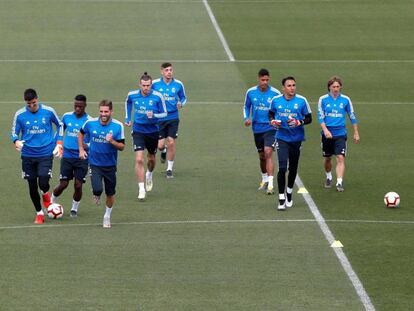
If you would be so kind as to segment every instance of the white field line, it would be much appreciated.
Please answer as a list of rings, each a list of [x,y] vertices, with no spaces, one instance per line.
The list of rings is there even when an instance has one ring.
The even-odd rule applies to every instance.
[[[187,102],[187,104],[194,105],[238,105],[243,106],[243,101],[241,100],[240,102],[234,101],[199,101]],[[353,102],[354,106],[363,105],[414,105],[414,102]],[[40,101],[48,105],[73,104],[73,101]],[[20,104],[24,105],[24,101],[0,101],[0,104]],[[88,100],[88,103],[92,104],[96,104],[100,101]],[[116,101],[113,101],[114,104],[124,104],[124,101],[120,102]],[[316,102],[309,102],[315,105],[318,103]]]
[[[229,60],[210,60],[206,59],[202,60],[187,60],[183,59],[171,60],[167,60],[173,63],[282,63],[334,63],[332,64],[340,63],[350,64],[355,63],[355,64],[362,63],[383,64],[406,63],[414,63],[414,59],[392,60],[371,59],[369,60],[347,60],[341,59],[333,60],[316,60],[318,59],[310,60],[299,60],[301,59],[293,60],[235,60],[230,50],[227,51],[228,47],[227,43],[222,41],[223,46],[225,49],[228,56]],[[135,59],[0,59],[0,63],[160,63],[165,62],[165,60],[149,59],[145,60]]]
[[[239,219],[217,220],[186,220],[164,221],[151,221],[129,222],[112,222],[112,225],[128,225],[132,226],[153,225],[174,225],[213,224],[244,224],[267,223],[279,223],[283,224],[290,223],[318,223],[317,219],[312,218],[310,219]],[[34,225],[0,226],[0,230],[7,229],[27,229],[34,228],[39,229],[73,227],[89,227],[102,226],[102,223],[90,223],[78,224],[74,223],[70,224],[60,224],[57,220],[54,224]],[[385,225],[383,224],[396,225],[414,225],[414,221],[392,221],[370,220],[339,220],[334,219],[330,220],[325,220],[325,222],[340,223],[373,224],[378,224]]]
[[[347,257],[341,248],[332,248],[335,253],[348,277],[352,283],[360,299],[364,306],[366,311],[374,311],[375,309],[362,283],[357,275],[353,269]],[[303,196],[305,200],[316,220],[325,237],[330,245],[336,240],[326,222],[324,218],[319,211],[317,206],[309,193],[304,193]],[[296,185],[300,188],[304,187],[304,185],[298,174],[296,178]]]
[[[235,59],[228,45],[223,33],[222,32],[210,7],[207,0],[203,0],[203,3],[207,11],[211,21],[218,35],[221,42],[230,62],[234,62],[236,60]]]

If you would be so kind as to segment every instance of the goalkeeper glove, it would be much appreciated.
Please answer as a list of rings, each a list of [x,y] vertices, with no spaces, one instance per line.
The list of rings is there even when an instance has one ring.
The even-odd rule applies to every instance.
[[[25,141],[23,140],[16,140],[15,143],[15,147],[17,151],[21,152],[22,149]]]
[[[302,125],[302,121],[290,117],[288,120],[288,126],[291,128],[297,127]]]
[[[273,127],[280,128],[281,126],[282,121],[280,120],[275,120],[275,119],[270,122],[270,123]]]
[[[57,141],[57,143],[53,151],[53,155],[56,157],[57,157],[61,158],[63,154],[63,150],[62,141]]]

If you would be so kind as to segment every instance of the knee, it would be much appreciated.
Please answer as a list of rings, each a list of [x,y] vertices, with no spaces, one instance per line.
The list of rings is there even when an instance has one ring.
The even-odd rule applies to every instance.
[[[82,183],[83,185],[82,181],[75,179],[74,186],[75,190],[79,191],[80,190],[82,189]]]
[[[337,158],[337,163],[342,164],[345,162],[345,157],[342,155],[338,155]]]
[[[285,166],[279,166],[278,173],[278,174],[282,175],[286,174],[287,170],[287,167]]]
[[[174,139],[169,137],[167,140],[167,147],[170,148],[173,146],[174,146],[175,142],[175,141]]]
[[[140,158],[135,159],[135,165],[138,166],[143,166],[144,164],[144,159],[140,157]]]
[[[48,191],[50,187],[49,182],[49,177],[47,176],[40,176],[39,179],[39,187],[41,191],[45,193],[46,192]]]

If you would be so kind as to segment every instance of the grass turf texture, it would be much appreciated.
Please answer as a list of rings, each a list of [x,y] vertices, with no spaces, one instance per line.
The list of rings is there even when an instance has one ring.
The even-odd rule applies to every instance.
[[[168,221],[263,220],[311,220],[312,216],[299,196],[295,194],[295,208],[284,213],[275,212],[275,198],[254,191],[259,181],[258,164],[251,131],[241,125],[241,106],[246,88],[254,83],[259,67],[269,68],[277,88],[281,77],[292,73],[298,80],[298,92],[309,98],[315,113],[317,98],[324,93],[326,80],[332,74],[340,74],[345,80],[345,93],[352,97],[360,123],[361,145],[350,143],[344,194],[322,188],[323,176],[319,146],[319,130],[316,122],[307,128],[308,139],[303,149],[299,173],[335,235],[345,246],[344,250],[378,310],[406,310],[412,303],[412,224],[340,223],[329,220],[414,221],[410,178],[413,166],[410,138],[413,90],[410,84],[414,63],[307,63],[308,59],[326,60],[410,59],[412,46],[412,2],[402,1],[397,8],[391,1],[338,3],[322,1],[258,4],[229,1],[211,1],[211,5],[237,60],[288,59],[305,61],[292,63],[204,63],[174,62],[177,77],[185,82],[190,101],[182,112],[175,179],[167,182],[159,162],[156,170],[154,190],[143,205],[137,202],[130,136],[119,160],[117,203],[112,217],[113,228],[105,232],[101,227],[103,209],[91,204],[89,182],[76,221],[68,218],[72,192],[69,188],[60,199],[67,213],[63,221],[51,221],[41,228],[24,228],[32,224],[33,214],[26,184],[19,178],[20,161],[9,142],[6,131],[1,133],[1,159],[3,210],[0,226],[2,274],[0,303],[4,309],[30,309],[135,310],[275,310],[359,310],[363,307],[315,222],[145,224],[140,222]],[[0,49],[0,59],[39,59],[226,60],[225,55],[201,2],[159,3],[96,1],[38,1],[1,1],[0,33],[4,43]],[[2,61],[1,67],[2,105],[1,124],[8,128],[24,89],[31,86],[61,114],[72,109],[72,105],[52,102],[70,102],[76,93],[85,92],[90,100],[88,112],[96,116],[96,102],[105,96],[121,103],[129,89],[135,88],[137,76],[146,70],[158,77],[159,62],[35,63]],[[384,208],[381,197],[390,190],[397,191],[402,197],[401,208],[393,210]],[[116,118],[123,120],[123,105],[115,105]],[[139,16],[152,16],[144,30]],[[284,11],[301,18],[290,24]],[[55,160],[53,176],[58,176],[59,163]],[[163,23],[169,18],[170,31],[166,32]],[[217,102],[229,104],[195,104],[191,102]],[[340,35],[330,27],[333,18]],[[388,23],[379,23],[385,13]]]

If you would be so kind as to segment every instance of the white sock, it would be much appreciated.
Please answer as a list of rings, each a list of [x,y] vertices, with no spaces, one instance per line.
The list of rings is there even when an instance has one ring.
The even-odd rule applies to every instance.
[[[342,178],[337,178],[337,183],[335,184],[339,185],[337,184],[342,184],[343,180]]]
[[[143,182],[139,182],[138,184],[139,188],[139,191],[145,191],[145,186]]]
[[[152,179],[152,172],[148,170],[146,173],[146,179]]]
[[[261,174],[262,176],[262,182],[268,182],[268,179],[269,177],[267,173],[263,173]]]
[[[51,203],[56,203],[57,202],[57,198],[53,193],[52,191],[51,199]]]
[[[37,212],[37,215],[44,215],[44,213],[42,209],[41,211]]]
[[[329,172],[325,172],[326,174],[326,178],[330,180],[332,180],[332,173],[330,170]]]
[[[268,176],[268,186],[274,187],[273,186],[273,181],[274,177],[272,176]]]
[[[168,159],[167,163],[168,161],[167,170],[171,170],[172,171],[174,163],[174,161],[169,161]]]
[[[113,209],[106,206],[106,209],[104,217],[106,218],[110,218],[112,210]]]
[[[285,200],[285,194],[283,193],[281,194],[279,194],[279,200]]]
[[[77,201],[73,200],[72,202],[72,206],[71,210],[75,211],[77,212],[80,202],[81,201]]]
[[[290,194],[293,192],[293,188],[290,188],[288,186],[286,192]]]

